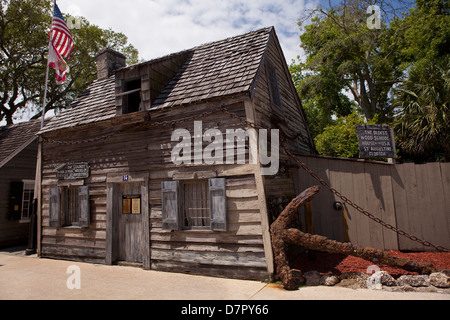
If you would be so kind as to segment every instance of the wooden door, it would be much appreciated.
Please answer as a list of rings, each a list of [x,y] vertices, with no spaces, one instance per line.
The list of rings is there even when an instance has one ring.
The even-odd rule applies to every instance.
[[[142,263],[144,268],[150,269],[149,220],[148,185],[142,182],[131,182],[129,183],[116,183],[108,185],[108,194],[107,241],[107,250],[106,263],[110,264],[117,262]]]
[[[143,263],[144,238],[142,204],[141,183],[125,183],[120,185],[120,195],[121,199],[120,204],[120,210],[117,211],[118,217],[118,260],[121,261]]]

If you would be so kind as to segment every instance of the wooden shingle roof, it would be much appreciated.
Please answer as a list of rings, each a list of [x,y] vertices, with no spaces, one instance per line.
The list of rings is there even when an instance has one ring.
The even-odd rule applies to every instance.
[[[114,97],[115,79],[113,75],[109,77],[101,80],[97,80],[81,95],[74,101],[70,107],[55,117],[39,132],[41,133],[66,128],[78,126],[91,123],[109,119],[116,115],[115,106],[115,95]]]
[[[194,53],[191,59],[181,68],[179,72],[153,103],[153,108],[170,107],[176,105],[187,104],[198,101],[223,96],[244,92],[249,90],[258,70],[267,45],[272,28],[265,28],[250,33],[200,46],[193,49]]]
[[[254,82],[268,44],[273,27],[268,27],[238,36],[202,45],[182,52],[190,52],[188,59],[169,83],[157,96],[152,98],[151,110],[167,108],[250,91]],[[40,133],[111,119],[116,116],[115,101],[115,76],[95,81],[71,106],[53,119]],[[142,63],[151,64],[161,60],[161,58]],[[174,54],[166,57],[177,56],[178,55]],[[134,67],[130,66],[123,69]]]
[[[41,121],[42,120],[38,119],[27,122],[25,122],[8,126],[0,127],[0,168],[1,168],[15,157],[19,153],[29,145],[37,139],[36,133],[37,134],[41,126]]]

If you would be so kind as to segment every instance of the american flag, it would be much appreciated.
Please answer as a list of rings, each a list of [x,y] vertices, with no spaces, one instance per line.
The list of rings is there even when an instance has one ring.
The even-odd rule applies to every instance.
[[[56,82],[61,85],[66,79],[66,75],[69,71],[69,68],[64,59],[69,59],[73,50],[74,44],[72,36],[69,30],[60,10],[55,1],[54,5],[54,9],[52,27],[50,31],[49,60],[49,66],[55,69],[56,73]]]

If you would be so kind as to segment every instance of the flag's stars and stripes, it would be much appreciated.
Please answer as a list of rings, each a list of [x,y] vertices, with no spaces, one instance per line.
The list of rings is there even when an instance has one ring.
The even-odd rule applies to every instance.
[[[51,31],[51,40],[53,45],[55,49],[60,55],[66,59],[69,59],[72,52],[74,44],[72,36],[70,30],[69,30],[65,21],[59,8],[55,3],[53,19]]]
[[[69,72],[69,68],[64,59],[69,59],[73,50],[74,42],[70,31],[55,0],[52,26],[50,32],[49,59],[49,67],[55,69],[56,73],[56,80],[57,84],[61,84],[65,82],[67,73]]]

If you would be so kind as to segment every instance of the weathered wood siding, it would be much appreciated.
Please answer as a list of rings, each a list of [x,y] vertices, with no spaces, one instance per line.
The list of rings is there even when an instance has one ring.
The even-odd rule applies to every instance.
[[[13,221],[8,220],[9,201],[10,193],[10,186],[12,182],[20,182],[23,180],[34,180],[35,176],[37,153],[37,142],[31,144],[21,152],[12,160],[6,165],[0,169],[0,174],[1,178],[0,183],[0,247],[26,244],[28,239],[29,223],[21,223],[19,220]]]
[[[180,119],[210,111],[213,106],[209,103],[153,112],[151,121],[137,113],[124,116],[75,129],[68,129],[44,136],[49,139],[75,141],[100,137],[116,132],[113,136],[98,141],[69,145],[61,145],[44,141],[43,147],[42,256],[73,260],[104,263],[107,255],[108,183],[121,181],[123,175],[128,175],[131,183],[137,178],[148,176],[150,217],[150,255],[151,269],[168,271],[197,273],[238,278],[265,279],[269,277],[267,267],[262,235],[260,206],[265,202],[257,193],[255,179],[256,165],[246,164],[242,165],[188,166],[176,166],[171,160],[171,150],[179,142],[171,142],[171,134],[177,128],[187,129],[193,135],[193,121],[180,122],[175,125],[151,126],[152,123]],[[187,171],[215,171],[218,177],[226,178],[226,190],[228,214],[228,230],[224,232],[197,230],[170,232],[162,229],[161,182],[172,179],[174,174]],[[57,180],[55,167],[59,164],[74,161],[89,162],[90,176],[82,181],[73,182],[89,186],[91,214],[91,224],[88,229],[74,228],[51,228],[49,222],[49,206],[50,188],[62,183],[71,183]],[[226,129],[243,128],[235,119],[219,113],[203,118],[203,131],[212,128],[218,128],[225,134]],[[245,109],[243,100],[236,100],[226,108],[245,118]]]
[[[296,139],[287,141],[289,148],[296,153],[308,155],[313,153],[313,145],[310,136],[308,125],[301,104],[300,100],[294,86],[281,49],[273,33],[265,55],[264,60],[259,71],[253,97],[253,102],[255,113],[256,123],[266,128],[279,128],[287,135],[291,137],[299,136]],[[288,165],[290,160],[281,150],[280,155],[280,169],[278,174],[274,176],[266,176],[263,178],[267,201],[270,220],[272,222],[295,195],[293,177],[293,175]],[[271,67],[276,71],[279,90],[281,98],[281,108],[271,102],[271,95],[268,72]]]
[[[166,231],[162,229],[161,183],[164,179],[152,179],[150,184],[151,230],[151,257],[152,269],[161,270],[175,270],[219,276],[252,278],[261,279],[267,276],[267,269],[262,237],[261,216],[259,208],[261,200],[256,191],[254,175],[234,176],[240,171],[236,168],[232,176],[226,177],[226,189],[228,229],[226,232],[198,231]]]
[[[450,248],[450,163],[431,163],[420,165],[412,164],[401,164],[393,165],[363,161],[317,157],[301,157],[300,159],[311,169],[343,195],[378,218],[395,227],[421,239],[446,248]],[[423,251],[433,250],[383,227],[348,205],[344,205],[344,211],[336,211],[333,207],[333,202],[342,200],[336,197],[326,188],[322,187],[321,191],[313,200],[314,229],[315,233],[340,241],[349,241],[360,246],[369,246],[377,249]],[[298,169],[298,179],[296,185],[298,193],[313,185],[321,185],[302,169]]]
[[[298,138],[290,142],[291,149],[298,153],[307,155],[312,153],[312,143],[306,118],[302,109],[300,100],[297,93],[280,47],[273,33],[272,35],[265,56],[257,77],[253,99],[255,107],[257,123],[262,126],[268,128],[272,128],[279,127],[283,132],[292,137],[301,134]],[[271,101],[268,74],[268,67],[270,66],[276,70],[282,106],[281,108],[275,105]]]

